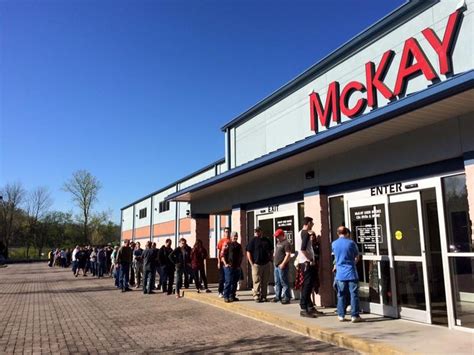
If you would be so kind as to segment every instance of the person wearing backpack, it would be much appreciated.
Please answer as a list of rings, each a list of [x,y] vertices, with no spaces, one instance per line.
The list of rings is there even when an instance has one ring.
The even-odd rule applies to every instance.
[[[227,303],[236,301],[240,300],[236,296],[237,284],[239,280],[240,276],[240,268],[243,257],[243,251],[241,246],[238,242],[238,232],[232,232],[231,238],[231,242],[226,244],[223,251],[222,260],[224,268],[225,277],[224,290],[224,301]]]

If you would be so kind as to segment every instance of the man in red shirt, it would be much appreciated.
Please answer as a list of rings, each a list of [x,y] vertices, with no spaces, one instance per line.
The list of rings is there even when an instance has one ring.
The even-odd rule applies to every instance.
[[[231,242],[230,235],[230,228],[225,226],[224,230],[224,234],[223,238],[219,240],[217,247],[218,251],[217,266],[219,270],[219,284],[218,289],[219,297],[221,298],[223,297],[224,285],[225,281],[224,266],[222,260],[223,252],[225,248],[226,245]]]

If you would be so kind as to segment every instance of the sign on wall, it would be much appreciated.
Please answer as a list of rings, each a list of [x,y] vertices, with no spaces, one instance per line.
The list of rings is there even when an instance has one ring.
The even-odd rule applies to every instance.
[[[453,72],[452,55],[461,23],[463,8],[457,10],[450,15],[442,38],[439,38],[432,28],[427,28],[421,31],[426,42],[425,46],[429,46],[436,52],[438,63],[431,63],[417,39],[411,37],[406,40],[403,47],[394,87],[388,87],[384,80],[389,70],[394,70],[391,65],[394,58],[397,54],[392,50],[386,50],[378,64],[368,61],[365,65],[366,82],[351,81],[341,88],[338,81],[334,81],[329,84],[324,105],[318,92],[312,92],[309,97],[310,103],[310,118],[311,130],[318,134],[320,125],[329,128],[332,121],[335,126],[341,122],[341,113],[349,118],[354,118],[362,114],[368,106],[372,108],[378,108],[377,95],[379,93],[388,100],[393,101],[405,95],[408,82],[415,77],[422,75],[426,78],[427,85],[440,81],[440,75],[448,75]],[[353,105],[349,106],[351,96],[358,91],[366,96],[359,98]]]

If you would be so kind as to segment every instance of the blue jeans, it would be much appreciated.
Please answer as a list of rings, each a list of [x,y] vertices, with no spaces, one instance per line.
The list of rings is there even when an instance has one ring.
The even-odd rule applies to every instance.
[[[275,300],[290,300],[291,297],[290,292],[288,276],[289,269],[287,265],[282,271],[278,266],[274,268],[275,291]]]
[[[225,299],[231,299],[235,298],[236,291],[237,285],[240,275],[240,269],[238,268],[224,267],[224,277],[225,277],[223,294]]]
[[[128,263],[121,263],[120,266],[119,282],[119,286],[122,290],[123,289],[129,288],[129,282],[130,264]]]
[[[151,269],[146,269],[144,270],[143,287],[143,292],[146,293],[150,293],[152,290],[152,286],[153,276],[154,270],[150,268]]]
[[[337,281],[337,295],[338,299],[337,304],[337,312],[339,317],[345,317],[345,310],[347,306],[346,301],[348,293],[350,293],[351,313],[352,317],[359,317],[359,298],[358,291],[359,289],[358,280],[354,280],[350,281]]]
[[[115,265],[113,270],[113,274],[115,283],[115,286],[118,288],[120,288],[120,265]]]
[[[106,262],[105,260],[103,261],[98,262],[98,277],[103,277],[105,272],[106,272]]]

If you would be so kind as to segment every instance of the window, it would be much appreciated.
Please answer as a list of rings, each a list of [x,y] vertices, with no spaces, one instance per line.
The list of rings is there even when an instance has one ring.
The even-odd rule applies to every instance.
[[[471,227],[469,216],[469,209],[467,195],[466,178],[464,174],[461,175],[451,176],[442,179],[445,208],[446,225],[448,238],[448,252],[453,252],[457,253],[462,252],[474,252],[474,240],[471,239]]]
[[[161,213],[169,210],[170,208],[170,202],[168,201],[163,201],[159,203],[159,213]]]
[[[337,232],[337,228],[340,226],[345,226],[344,196],[337,196],[335,197],[329,198],[330,212],[331,241],[335,241],[338,237]]]
[[[145,218],[146,218],[147,214],[147,208],[143,208],[145,209],[140,209],[139,212],[139,217],[140,219]]]

